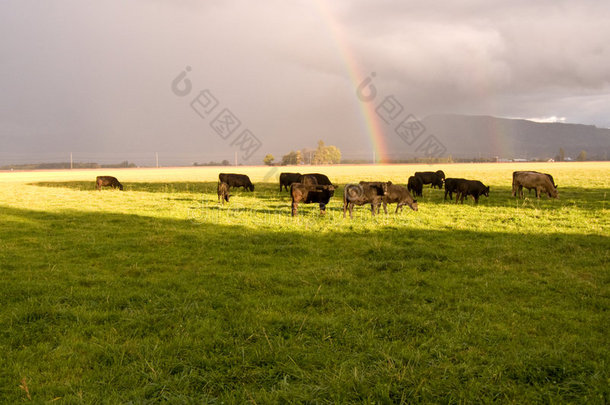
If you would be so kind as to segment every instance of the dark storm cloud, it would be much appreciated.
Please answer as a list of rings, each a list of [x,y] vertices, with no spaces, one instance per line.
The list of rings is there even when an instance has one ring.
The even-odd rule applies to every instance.
[[[566,121],[610,126],[607,116],[610,84],[608,39],[610,31],[606,23],[610,10],[606,2],[527,1],[465,1],[442,3],[391,1],[204,2],[159,0],[150,2],[8,1],[0,3],[0,160],[19,153],[62,154],[71,150],[114,157],[116,152],[147,155],[158,150],[182,163],[233,158],[233,148],[213,131],[189,106],[190,99],[174,96],[169,83],[188,65],[193,68],[189,76],[195,90],[208,89],[264,143],[260,153],[280,154],[291,148],[313,146],[321,138],[340,146],[344,151],[369,156],[370,145],[359,106],[341,49],[353,57],[365,74],[375,70],[377,87],[385,94],[394,94],[412,112],[420,116],[440,112],[448,112],[519,117],[565,117]],[[340,28],[330,26],[324,12],[329,12]]]

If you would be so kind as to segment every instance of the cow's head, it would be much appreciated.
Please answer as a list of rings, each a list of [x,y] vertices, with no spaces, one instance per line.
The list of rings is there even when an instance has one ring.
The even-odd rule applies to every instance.
[[[248,189],[252,192],[253,192],[255,188],[253,184],[250,184],[248,187]]]
[[[414,211],[418,211],[418,205],[417,200],[413,200],[413,201],[410,205],[409,203],[410,208]]]
[[[388,194],[388,188],[391,183],[392,182],[387,182],[383,183],[383,182],[381,183],[382,193],[384,196]]]
[[[488,186],[486,187],[485,188],[483,193],[486,197],[490,197],[489,196],[490,187]]]
[[[119,190],[123,191],[123,186],[120,182],[119,185]]]
[[[559,195],[557,190],[556,188],[552,188],[550,192],[548,193],[550,197],[559,199]]]

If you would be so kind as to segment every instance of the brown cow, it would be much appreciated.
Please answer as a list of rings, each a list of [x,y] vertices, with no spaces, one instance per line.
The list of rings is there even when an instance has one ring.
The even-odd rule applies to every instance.
[[[343,213],[345,218],[347,209],[349,211],[351,219],[353,216],[353,209],[354,205],[358,205],[371,204],[371,212],[374,217],[375,213],[375,209],[379,210],[379,206],[381,205],[383,196],[387,195],[388,185],[393,184],[390,182],[368,182],[362,181],[358,184],[349,184],[344,187],[344,202]]]
[[[397,205],[395,213],[397,213],[400,207],[401,212],[404,205],[408,205],[412,210],[417,211],[418,207],[417,200],[414,200],[407,188],[398,185],[390,184],[388,186],[387,193],[382,199],[384,211],[387,215],[387,204],[393,203],[397,203]]]
[[[225,202],[229,202],[230,193],[230,187],[227,183],[218,181],[218,185],[217,190],[218,198],[219,202],[222,201],[223,206]]]
[[[335,186],[331,185],[305,185],[301,183],[293,183],[291,186],[292,208],[292,216],[298,215],[298,203],[319,203],[320,211],[321,215],[325,214],[326,205],[327,205],[330,199],[334,194]]]
[[[104,187],[118,188],[119,190],[123,190],[123,186],[118,180],[118,179],[112,176],[97,176],[96,179],[96,187],[98,191],[101,191],[101,188]]]
[[[536,193],[536,197],[539,198],[542,191],[544,191],[550,198],[559,198],[556,187],[553,182],[547,174],[535,172],[526,172],[522,171],[513,173],[513,196],[519,194],[519,198],[523,198],[523,188],[525,187],[529,190],[534,189]]]

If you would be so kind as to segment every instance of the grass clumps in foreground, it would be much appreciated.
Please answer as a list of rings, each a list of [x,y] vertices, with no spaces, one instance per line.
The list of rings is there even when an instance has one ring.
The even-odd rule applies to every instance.
[[[161,184],[150,181],[147,172],[124,171],[125,192],[87,190],[86,178],[59,179],[41,184],[31,181],[4,183],[6,193],[0,196],[0,276],[2,285],[0,323],[0,399],[8,404],[27,400],[23,378],[33,402],[86,403],[168,402],[175,403],[259,403],[306,402],[331,403],[505,402],[526,403],[607,403],[610,399],[608,379],[608,320],[609,294],[607,181],[586,165],[576,166],[573,175],[561,172],[561,200],[515,201],[498,166],[455,165],[443,168],[448,175],[472,174],[492,186],[492,194],[477,206],[442,202],[442,191],[426,189],[419,211],[373,218],[365,207],[355,208],[353,220],[343,220],[339,194],[331,201],[326,218],[319,217],[315,206],[304,206],[300,218],[291,219],[287,193],[279,194],[275,185],[258,184],[255,193],[237,191],[229,206],[217,206],[212,170],[202,169],[198,183],[191,174],[159,173],[170,177]],[[341,184],[361,178],[372,169],[354,167],[330,177]],[[413,168],[391,166],[392,180],[405,182]]]

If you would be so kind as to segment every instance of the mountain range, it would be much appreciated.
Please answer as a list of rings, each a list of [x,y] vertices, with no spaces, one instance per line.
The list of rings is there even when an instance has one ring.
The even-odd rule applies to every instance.
[[[543,159],[554,158],[559,152],[562,147],[566,157],[575,158],[582,150],[586,151],[588,160],[607,160],[610,156],[610,129],[589,125],[562,123],[543,123],[522,119],[513,119],[488,116],[477,116],[446,114],[426,116],[421,122],[425,128],[424,137],[432,135],[445,147],[444,157],[450,155],[455,158],[492,158],[497,157],[501,159]],[[385,139],[389,149],[393,151],[392,159],[418,156],[416,143],[408,145],[393,133]]]

